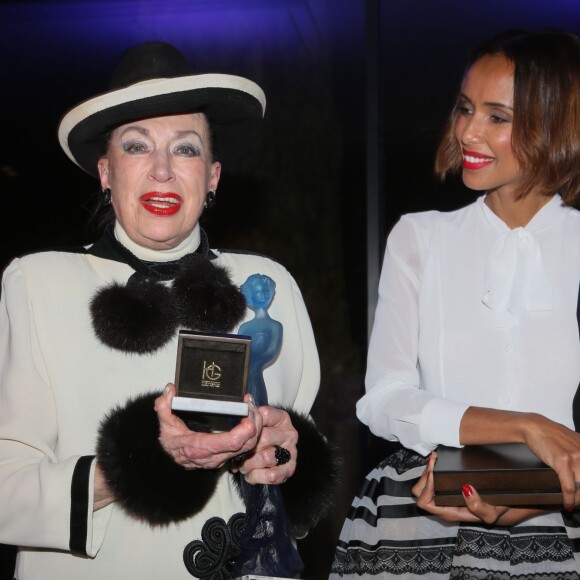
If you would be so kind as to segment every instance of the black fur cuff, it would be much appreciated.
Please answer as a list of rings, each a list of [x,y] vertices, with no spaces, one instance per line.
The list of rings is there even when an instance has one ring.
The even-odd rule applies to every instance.
[[[299,437],[297,446],[298,456],[296,469],[292,477],[280,486],[289,523],[291,536],[295,538],[304,537],[330,510],[334,506],[335,495],[339,481],[340,461],[335,450],[316,426],[308,417],[288,408],[284,408],[290,416],[293,426],[298,432]]]
[[[292,477],[279,486],[283,500],[291,537],[299,539],[305,536],[333,507],[339,480],[340,460],[335,450],[308,417],[288,408],[281,408],[290,414],[291,421],[299,436],[297,446],[298,456],[296,469]],[[240,479],[242,475],[237,471],[233,475],[236,486],[241,495]],[[242,456],[238,460],[244,460]]]
[[[133,517],[146,521],[152,525],[163,525],[187,519],[202,509],[214,492],[221,470],[187,470],[177,464],[163,449],[159,441],[159,423],[154,408],[154,401],[161,393],[151,393],[129,400],[125,406],[113,409],[101,423],[97,446],[97,458],[107,482],[115,494],[117,503]],[[191,430],[208,431],[204,425],[187,423]]]

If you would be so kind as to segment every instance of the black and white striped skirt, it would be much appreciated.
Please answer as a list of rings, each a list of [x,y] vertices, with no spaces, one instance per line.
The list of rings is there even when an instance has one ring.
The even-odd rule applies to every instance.
[[[402,448],[392,454],[369,473],[359,494],[354,499],[342,529],[329,579],[348,578],[363,579],[381,577],[440,579],[447,578],[503,580],[508,578],[522,580],[580,580],[580,514],[563,512],[549,512],[512,527],[448,523],[417,508],[410,489],[425,469],[426,458]]]

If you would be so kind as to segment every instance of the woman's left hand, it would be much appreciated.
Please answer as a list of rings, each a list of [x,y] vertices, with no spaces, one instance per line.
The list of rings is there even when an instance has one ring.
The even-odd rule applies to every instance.
[[[443,506],[437,506],[435,502],[435,496],[433,470],[437,457],[436,452],[432,452],[429,458],[427,466],[421,477],[413,487],[412,492],[416,499],[418,507],[449,522],[470,522],[485,523],[491,525],[512,526],[540,514],[545,513],[545,510],[526,508],[512,508],[505,506],[496,506],[485,502],[473,487],[466,483],[461,490],[467,507]]]
[[[293,475],[296,467],[298,434],[291,421],[290,417],[286,411],[271,406],[262,406],[257,409],[262,417],[263,423],[256,447],[246,458],[236,465],[233,470],[240,472],[249,484],[281,484]],[[277,464],[276,451],[277,446],[288,452],[290,457],[288,462]],[[281,455],[288,455],[281,451]]]

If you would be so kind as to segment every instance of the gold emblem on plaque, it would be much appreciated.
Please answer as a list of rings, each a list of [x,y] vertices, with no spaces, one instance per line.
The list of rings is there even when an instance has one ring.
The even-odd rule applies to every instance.
[[[204,361],[202,373],[202,379],[201,384],[206,387],[219,388],[220,384],[219,380],[221,377],[221,369],[219,365],[212,361],[211,363]]]

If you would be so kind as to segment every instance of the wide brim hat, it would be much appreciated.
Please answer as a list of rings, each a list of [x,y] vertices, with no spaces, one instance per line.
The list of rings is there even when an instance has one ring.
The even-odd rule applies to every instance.
[[[194,74],[185,57],[172,45],[161,42],[148,42],[131,48],[123,54],[112,75],[108,91],[84,101],[67,112],[59,123],[58,134],[60,145],[71,160],[90,174],[98,176],[97,164],[99,159],[105,152],[107,135],[116,127],[139,119],[191,112],[203,112],[209,120],[212,130],[214,158],[226,164],[238,160],[243,152],[258,138],[260,125],[265,111],[266,101],[264,93],[256,83],[243,77],[226,74]]]

